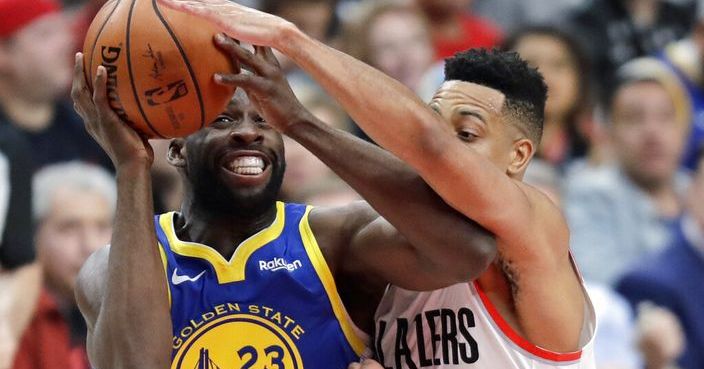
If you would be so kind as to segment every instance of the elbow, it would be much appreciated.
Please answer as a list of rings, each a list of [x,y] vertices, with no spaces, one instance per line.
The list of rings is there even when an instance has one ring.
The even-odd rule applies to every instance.
[[[462,283],[474,280],[481,276],[495,260],[497,256],[497,252],[496,241],[493,235],[486,233],[487,234],[475,235],[472,238],[472,242],[465,244],[463,249],[460,253],[461,256],[451,261],[453,265],[454,274],[452,277],[456,283]]]

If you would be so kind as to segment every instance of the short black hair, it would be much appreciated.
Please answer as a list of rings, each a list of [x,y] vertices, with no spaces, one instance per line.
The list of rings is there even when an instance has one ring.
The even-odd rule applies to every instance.
[[[471,49],[457,54],[445,60],[445,81],[455,80],[474,83],[500,91],[505,97],[504,110],[515,116],[518,127],[537,145],[541,139],[543,127],[545,105],[547,97],[547,87],[542,76],[536,69],[531,67],[515,52],[496,49]]]

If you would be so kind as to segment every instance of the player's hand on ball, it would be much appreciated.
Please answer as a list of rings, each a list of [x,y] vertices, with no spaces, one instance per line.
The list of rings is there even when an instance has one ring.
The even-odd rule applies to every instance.
[[[373,360],[369,359],[365,359],[362,363],[353,363],[348,366],[348,369],[385,369],[380,364]]]
[[[231,36],[239,40],[250,44],[277,47],[277,42],[285,42],[282,36],[288,30],[296,29],[293,24],[279,17],[244,6],[230,0],[158,0],[161,4],[174,9],[202,17],[212,22]]]
[[[217,45],[232,58],[234,64],[239,63],[244,70],[251,71],[234,74],[216,74],[215,79],[217,83],[236,86],[245,90],[259,112],[269,124],[284,134],[291,125],[311,118],[311,113],[304,108],[294,94],[282,70],[270,47],[254,46],[254,53],[240,46],[237,41],[221,34],[215,37]]]
[[[87,131],[99,144],[111,159],[116,169],[128,164],[145,164],[149,167],[153,161],[153,151],[146,139],[141,136],[125,122],[121,120],[109,105],[107,94],[107,72],[104,66],[99,66],[93,84],[94,90],[92,94],[86,83],[83,66],[84,58],[82,53],[77,53],[76,58],[71,95],[74,102],[74,108],[83,120]]]

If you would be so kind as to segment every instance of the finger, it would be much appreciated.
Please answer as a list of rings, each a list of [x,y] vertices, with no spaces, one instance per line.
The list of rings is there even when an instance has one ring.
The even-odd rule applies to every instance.
[[[268,75],[272,72],[271,67],[266,60],[239,45],[234,39],[223,34],[219,34],[215,36],[215,42],[217,46],[228,54],[233,61],[237,61],[253,72],[259,75]]]
[[[104,121],[108,120],[115,121],[120,120],[109,105],[107,94],[107,72],[105,67],[101,65],[102,66],[98,66],[94,82],[93,100],[98,116]]]
[[[71,91],[71,96],[74,102],[74,108],[84,119],[89,118],[95,112],[89,89],[86,83],[84,68],[84,57],[82,53],[77,53],[75,59],[72,88]]]
[[[348,367],[348,369],[359,369],[361,368],[361,364],[354,362],[356,363],[351,363]]]
[[[265,46],[255,46],[255,50],[257,54],[262,56],[268,63],[274,66],[279,69],[281,69],[281,66],[273,51],[271,47]]]
[[[233,74],[225,74],[217,73],[214,77],[215,82],[222,85],[235,86],[254,92],[261,93],[267,93],[270,86],[270,81],[260,76],[245,73]]]
[[[216,24],[220,23],[219,15],[225,11],[230,10],[234,7],[233,4],[228,1],[218,0],[199,0],[195,1],[181,0],[157,0],[162,4],[167,7],[175,10],[202,17]]]

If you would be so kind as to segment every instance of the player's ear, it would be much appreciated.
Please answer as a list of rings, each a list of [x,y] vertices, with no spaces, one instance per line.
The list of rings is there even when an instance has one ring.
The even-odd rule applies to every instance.
[[[530,160],[534,153],[534,145],[530,139],[526,138],[522,138],[514,142],[513,149],[511,156],[511,161],[507,170],[508,174],[512,176],[519,174],[525,170]]]
[[[177,168],[186,168],[186,152],[185,139],[181,138],[176,138],[171,141],[167,153],[167,161],[173,166]]]

